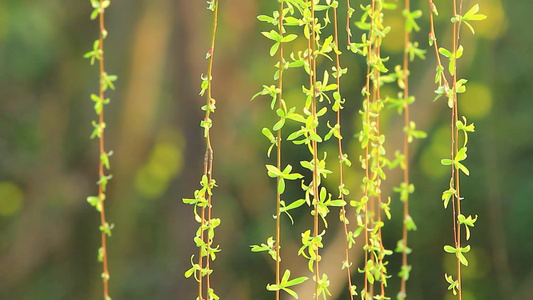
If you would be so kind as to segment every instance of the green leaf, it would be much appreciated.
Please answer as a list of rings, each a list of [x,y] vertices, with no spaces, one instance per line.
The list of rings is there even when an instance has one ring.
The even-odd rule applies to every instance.
[[[261,15],[257,16],[257,18],[259,21],[266,22],[273,24],[274,24],[275,19],[269,16],[264,15]]]
[[[444,205],[445,209],[446,209],[452,196],[455,195],[456,191],[452,188],[449,189],[443,192],[442,197],[443,202],[444,200]]]
[[[102,186],[102,190],[105,191],[106,189],[107,184],[110,179],[112,179],[112,175],[107,175],[109,176],[103,176],[98,180],[97,184]]]
[[[457,154],[454,160],[457,161],[462,161],[467,158],[467,153],[466,155],[467,149],[467,147],[462,147],[457,153]]]
[[[277,190],[279,194],[283,194],[285,190],[285,182],[283,178],[281,176],[279,179],[278,186]]]
[[[104,73],[103,84],[103,88],[104,92],[108,87],[112,89],[113,91],[115,88],[115,87],[113,83],[115,81],[118,79],[118,76],[114,75],[109,75],[106,73]]]
[[[462,171],[465,175],[469,176],[469,172],[468,168],[461,163],[460,162],[456,162],[456,165],[458,169]]]
[[[287,286],[292,286],[303,283],[304,282],[309,278],[305,277],[299,277],[294,279],[293,279],[287,282]]]
[[[269,56],[274,56],[279,48],[280,44],[280,42],[275,42],[277,43],[274,43],[270,49],[269,54],[271,55]]]
[[[265,128],[262,129],[262,134],[269,139],[271,143],[276,143],[276,138],[273,134],[269,129],[265,127]]]
[[[281,37],[277,31],[272,30],[269,32],[262,32],[263,35],[268,38],[272,40],[277,42],[281,42]]]
[[[110,224],[106,223],[105,224],[100,226],[99,228],[101,232],[105,233],[108,237],[111,237],[111,231],[114,227],[114,224]]]
[[[288,35],[283,37],[281,41],[284,42],[290,42],[294,40],[298,37],[296,34],[290,34]]]
[[[414,221],[411,216],[408,215],[405,219],[404,223],[406,224],[406,227],[408,231],[416,231],[417,229],[417,227]]]
[[[468,20],[473,21],[484,20],[488,17],[487,16],[482,14],[477,14],[477,13],[479,10],[479,4],[475,4],[467,13],[464,14],[462,18],[464,20]]]
[[[277,121],[273,127],[274,132],[275,131],[279,131],[278,130],[282,129],[285,123],[285,118],[282,118],[278,121]]]
[[[103,194],[102,193],[100,197],[96,196],[91,196],[87,197],[87,201],[91,206],[95,207],[98,212],[101,212],[103,203],[102,203],[105,198],[105,195]]]
[[[326,202],[327,206],[330,206],[341,207],[347,204],[346,203],[344,200],[331,200]]]
[[[293,173],[291,174],[285,174],[284,173],[283,178],[290,180],[293,180],[301,178],[303,178],[303,175],[302,175],[298,173]]]
[[[461,251],[456,252],[456,254],[457,257],[463,265],[468,266],[468,261]]]
[[[449,58],[452,57],[452,53],[448,50],[442,47],[440,48],[439,49],[439,53],[440,53],[445,56]]]
[[[93,9],[93,10],[90,16],[90,19],[93,20],[97,18],[99,14],[99,12],[98,8],[97,8]]]
[[[106,169],[110,169],[109,158],[108,154],[106,153],[104,153],[100,155],[100,159],[102,164],[103,164]]]
[[[287,206],[283,207],[280,208],[280,212],[284,212],[297,208],[301,206],[305,203],[305,201],[304,199],[300,199],[293,202]]]
[[[449,159],[441,159],[441,164],[445,166],[450,165],[451,165],[455,162],[453,160]]]
[[[456,253],[458,252],[457,249],[451,246],[447,245],[444,246],[444,251],[448,253]]]
[[[459,46],[455,54],[455,58],[457,58],[457,59],[461,57],[462,57],[464,50],[465,49],[461,46],[463,45],[459,45]]]

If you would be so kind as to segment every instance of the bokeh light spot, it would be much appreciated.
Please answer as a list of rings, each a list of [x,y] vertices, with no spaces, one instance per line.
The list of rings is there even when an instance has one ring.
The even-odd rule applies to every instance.
[[[430,134],[431,140],[429,146],[425,149],[421,155],[420,159],[421,169],[426,175],[432,178],[439,178],[445,175],[450,173],[450,168],[445,166],[441,165],[441,159],[450,157],[450,149],[449,145],[450,137],[450,129],[448,126],[444,126],[437,129],[434,134]]]
[[[479,13],[487,16],[487,19],[480,21],[472,21],[471,24],[474,28],[477,36],[481,36],[485,38],[491,39],[495,39],[500,37],[507,31],[507,27],[508,21],[501,3],[501,0],[486,0],[480,5],[480,9]]]
[[[0,216],[10,216],[18,212],[21,208],[24,196],[22,191],[18,186],[11,182],[0,182]]]
[[[155,144],[147,162],[140,168],[136,175],[135,180],[136,189],[145,197],[149,199],[154,199],[161,196],[166,190],[171,179],[175,177],[181,170],[183,166],[183,147],[182,143],[183,139],[181,133],[176,132],[172,133],[166,132],[162,136],[159,142]]]
[[[464,97],[459,98],[459,108],[462,114],[463,114],[469,119],[480,119],[486,116],[490,111],[492,107],[492,94],[489,88],[485,85],[475,82],[467,84],[467,90]]]

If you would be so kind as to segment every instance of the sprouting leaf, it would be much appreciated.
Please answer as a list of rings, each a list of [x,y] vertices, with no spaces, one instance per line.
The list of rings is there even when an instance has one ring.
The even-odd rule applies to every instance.
[[[104,72],[104,75],[102,79],[102,87],[103,91],[105,91],[109,88],[111,88],[113,91],[115,88],[114,83],[112,83],[118,79],[118,76],[114,75],[108,75],[108,74]]]
[[[100,160],[102,164],[106,169],[110,169],[109,157],[107,153],[102,153],[100,156]]]
[[[275,42],[277,43],[274,43],[271,47],[269,52],[270,56],[274,56],[279,48],[280,44],[280,42]]]
[[[440,48],[439,49],[439,53],[440,53],[445,56],[449,58],[452,56],[452,53],[448,50],[442,47]]]
[[[476,34],[475,33],[473,26],[467,21],[475,21],[484,20],[488,17],[487,16],[482,14],[478,14],[479,8],[479,4],[476,4],[467,12],[461,17],[461,20],[468,26],[472,33],[472,34]]]
[[[273,127],[274,132],[275,131],[279,131],[278,130],[282,129],[285,123],[285,118],[281,118],[281,119],[277,121]]]
[[[281,40],[281,42],[290,42],[294,40],[298,37],[296,34],[290,34],[286,36],[284,36]]]
[[[452,188],[449,189],[443,192],[442,197],[443,202],[444,200],[444,208],[446,209],[452,196],[454,196],[456,194],[456,190]]]
[[[451,165],[455,162],[453,160],[449,159],[441,159],[441,164],[446,166],[447,165]]]
[[[105,198],[105,194],[101,194],[100,196],[91,196],[87,197],[87,201],[91,206],[95,207],[98,212],[101,212],[102,208],[102,202]]]
[[[109,237],[111,237],[111,231],[114,227],[114,224],[111,224],[105,223],[99,227],[100,231],[101,231],[107,235]]]
[[[267,153],[267,156],[270,157],[270,155],[271,151],[276,144],[277,140],[277,139],[270,130],[271,129],[265,128],[262,129],[262,134],[266,137],[268,138],[271,143]]]
[[[476,214],[475,218],[472,218],[472,216],[465,217],[464,215],[460,214],[458,217],[458,219],[459,223],[465,225],[466,235],[466,239],[469,240],[470,236],[470,227],[474,227],[475,223],[477,220],[478,216]]]
[[[103,52],[100,48],[100,40],[95,40],[93,44],[93,50],[84,54],[84,58],[90,58],[91,60],[91,65],[93,65],[95,61],[96,60],[100,60],[103,53]]]
[[[449,284],[448,290],[452,290],[453,294],[456,295],[457,295],[457,291],[458,287],[459,284],[457,280],[453,280],[452,276],[445,273],[445,278],[446,280]]]
[[[447,245],[444,246],[444,251],[446,251],[448,253],[456,253],[457,251],[454,247]]]
[[[276,42],[281,42],[281,37],[279,33],[273,30],[269,31],[271,32],[262,32],[263,35],[268,38]]]
[[[256,17],[258,18],[257,19],[263,22],[267,22],[272,24],[276,24],[277,23],[275,18],[268,16],[264,15],[260,15]]]
[[[105,175],[101,177],[100,178],[97,183],[97,184],[102,186],[102,190],[105,191],[106,189],[107,183],[112,179],[112,175],[109,175],[105,176]]]
[[[465,247],[457,248],[455,248],[449,245],[445,245],[444,248],[445,252],[450,253],[455,253],[456,256],[463,265],[468,266],[468,261],[464,255],[463,253],[465,253],[469,252],[471,248],[469,245]]]
[[[283,275],[280,284],[268,284],[266,288],[270,291],[274,291],[283,290],[296,299],[298,299],[298,296],[296,292],[289,288],[289,287],[300,284],[307,280],[309,278],[305,277],[300,277],[290,280],[289,281],[290,275],[290,270],[286,270]]]

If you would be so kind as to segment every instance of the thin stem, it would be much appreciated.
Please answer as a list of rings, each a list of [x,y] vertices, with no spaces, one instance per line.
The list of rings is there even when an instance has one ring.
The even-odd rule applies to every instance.
[[[369,184],[368,182],[364,184],[365,204],[365,222],[364,226],[365,238],[365,245],[370,248],[369,239],[369,219],[370,217],[368,203],[370,201],[369,196]],[[370,66],[367,66],[367,72],[365,90],[366,88],[366,100],[365,98],[366,106],[365,123],[370,125]],[[370,167],[369,158],[370,147],[368,143],[365,148],[365,178],[370,181],[370,173],[369,171]],[[368,283],[368,277],[367,272],[365,272],[364,289],[365,295],[365,299],[368,299],[368,294],[369,288]],[[367,249],[365,252],[365,269],[366,271],[369,254],[369,252]],[[369,42],[368,49],[368,54],[369,56],[372,50],[372,46]]]
[[[311,107],[311,113],[314,120],[317,120],[316,107],[316,60],[314,56],[316,49],[316,39],[315,16],[315,5],[313,0],[310,2],[311,14],[311,30],[310,39],[308,39],[308,61],[310,65],[310,91],[312,96]],[[318,148],[317,141],[312,140],[311,144],[313,157],[313,162],[314,166],[312,184],[314,209],[313,228],[313,237],[317,237],[319,233],[318,201],[319,189],[318,182],[319,184],[318,163]],[[318,300],[319,282],[320,278],[319,265],[319,249],[315,245],[315,258],[316,256],[315,265],[315,299]],[[313,127],[313,131],[316,135],[316,127]]]
[[[429,11],[430,21],[430,37],[429,37],[433,42],[434,49],[435,53],[435,56],[437,60],[437,67],[441,67],[440,75],[441,81],[443,81],[445,87],[449,87],[449,85],[443,70],[443,66],[440,57],[438,45],[436,36],[435,32],[434,21],[433,11],[435,8],[435,4],[431,1],[433,0],[429,0],[430,12]],[[438,83],[441,84],[441,82]]]
[[[347,45],[350,46],[351,42],[351,35],[352,37],[350,26],[351,12],[350,0],[347,0],[346,3],[347,8],[346,25],[345,30],[346,28],[347,38]]]
[[[277,188],[276,215],[276,281],[276,285],[280,285],[280,263],[281,259],[280,255],[281,245],[281,195]],[[279,94],[279,108],[282,109],[283,105],[283,99],[282,101],[283,93],[283,62],[284,48],[283,43],[280,43],[279,50],[280,53],[279,58],[279,78],[278,82]],[[282,131],[280,128],[277,133],[277,168],[281,171],[281,147]],[[279,7],[279,33],[282,40],[283,38],[283,12],[284,6],[283,2],[280,2]],[[276,292],[276,300],[280,300],[280,291],[279,288]],[[280,178],[281,177],[277,177],[277,186],[279,186]]]
[[[365,185],[365,198],[367,199],[365,205],[365,244],[368,249],[371,249],[371,246],[369,232],[372,227],[373,229],[374,196],[370,196],[369,185],[368,181]],[[372,69],[370,63],[367,66],[366,87],[365,85],[366,93],[366,108],[365,121],[367,125],[371,126],[371,102],[374,103],[376,95],[375,90],[375,86],[371,85]],[[374,260],[374,256],[370,256],[370,250],[366,250],[365,253],[365,285],[364,285],[365,299],[373,299],[373,284],[370,283],[368,279],[368,260],[370,259]],[[375,8],[375,0],[371,1],[372,6],[370,21],[371,21],[368,39],[369,39],[367,57],[367,61],[370,61],[374,51],[374,41],[373,33],[374,21],[373,17]],[[370,171],[371,165],[370,161],[371,149],[371,141],[369,141],[365,149],[365,178],[369,181],[371,180],[370,175]],[[368,203],[370,201],[370,209]]]
[[[101,54],[99,62],[100,77],[99,86],[99,97],[102,102],[104,99],[104,80],[106,76],[104,65],[104,35],[107,33],[104,25],[104,11],[102,8],[99,13],[99,25],[100,29],[99,42],[99,50]],[[104,299],[109,299],[109,287],[108,289],[109,274],[107,256],[106,233],[101,229],[101,242],[102,246],[101,250],[103,269],[103,289]],[[104,118],[104,110],[102,108],[99,114],[99,126],[100,124],[99,145],[100,157],[103,155],[107,155],[104,146],[104,132],[103,128],[105,127]],[[106,219],[104,206],[102,202],[100,213],[101,225],[104,227],[108,226]],[[99,178],[103,178],[105,177],[103,160],[99,159]],[[104,193],[104,184],[100,179],[99,186],[98,184],[100,201],[103,201]],[[100,0],[100,7],[102,7],[103,0]]]
[[[198,260],[199,274],[197,278],[198,282],[198,299],[204,299],[203,294],[205,290],[209,297],[212,290],[210,277],[211,271],[210,265],[212,249],[212,238],[205,234],[206,227],[212,226],[212,205],[213,169],[213,160],[214,154],[211,142],[210,131],[209,126],[205,126],[204,137],[206,141],[206,147],[204,157],[204,168],[203,177],[207,179],[207,191],[206,195],[207,205],[202,207],[201,211],[200,232],[199,238],[206,246],[200,247]],[[208,65],[207,78],[205,115],[204,122],[211,122],[210,115],[214,108],[215,102],[212,96],[212,75],[216,35],[218,19],[218,0],[213,0],[213,23],[210,48],[208,54]],[[205,261],[205,269],[204,266],[204,259]],[[203,277],[206,277],[204,281]]]
[[[454,153],[452,160],[454,159],[458,152],[458,135],[459,133],[456,125],[458,120],[457,86],[457,73],[456,54],[453,57],[454,64],[453,87],[452,128],[453,132],[452,145]],[[461,234],[460,225],[458,222],[458,217],[461,213],[460,180],[460,173],[457,168],[455,171],[455,183],[456,195],[455,199],[456,203],[456,213],[454,216],[454,227],[457,227],[455,241],[456,239],[456,249],[461,249]],[[458,48],[459,42],[460,27],[461,21],[453,24],[453,53],[456,53]],[[458,292],[458,299],[462,300],[462,288],[461,265],[459,257],[457,257],[457,270]],[[458,16],[457,1],[453,0],[453,10],[454,16]],[[460,10],[462,10],[462,0],[461,1],[460,6]]]
[[[204,277],[201,271],[202,269],[203,271],[203,260],[204,262],[203,252],[201,248],[199,250],[198,266],[199,265],[200,273],[198,277],[198,298],[200,299],[204,299],[203,296],[203,277]],[[205,207],[202,207],[201,214],[201,223],[200,228],[203,230],[200,230],[200,239],[205,242],[204,232],[203,228],[205,227],[205,217],[206,211]]]
[[[341,210],[341,218],[343,221],[343,227],[345,235],[345,259],[347,274],[349,294],[351,300],[353,300],[353,296],[351,290],[352,284],[351,275],[349,253],[348,236],[348,231],[346,215],[345,204]],[[338,26],[337,9],[335,6],[333,10],[334,20],[334,36],[336,60],[336,68],[337,74],[336,79],[337,87],[337,91],[340,96],[340,79],[342,72],[340,62],[340,56],[338,52],[339,43],[338,40]],[[344,190],[343,172],[344,156],[342,144],[342,139],[338,137],[339,165],[339,187],[343,189],[340,192],[340,198],[343,202],[345,199]],[[337,112],[337,124],[339,128],[339,135],[341,128],[341,106],[340,103]],[[349,18],[346,27],[349,29]],[[349,11],[349,0],[347,2]],[[348,33],[348,44],[350,36]]]
[[[409,98],[409,84],[408,80],[409,74],[409,68],[408,49],[410,41],[410,34],[408,30],[405,30],[404,39],[403,74],[404,87],[403,91],[404,105],[404,127],[408,128],[410,120],[409,111],[409,105],[406,100]],[[408,239],[407,220],[409,217],[409,193],[407,193],[407,197],[404,201],[403,213],[404,219],[402,233],[403,246],[402,257],[402,265],[403,271],[408,269],[407,252]],[[409,189],[410,182],[409,177],[409,143],[408,139],[409,135],[405,132],[404,139],[404,188]],[[401,278],[400,299],[405,299],[406,295],[406,280],[404,274]],[[405,0],[405,10],[410,13],[410,0]]]

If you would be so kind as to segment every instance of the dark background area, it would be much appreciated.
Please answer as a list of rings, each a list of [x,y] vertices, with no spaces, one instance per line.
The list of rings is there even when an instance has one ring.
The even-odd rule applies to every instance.
[[[4,0],[0,2],[0,299],[102,299],[101,266],[96,259],[100,241],[98,213],[86,202],[86,197],[97,194],[98,142],[89,138],[95,117],[90,94],[98,91],[98,69],[83,57],[98,36],[98,23],[90,20],[90,1],[30,0]],[[112,103],[106,107],[106,150],[114,150],[106,203],[107,219],[116,226],[108,242],[112,299],[195,299],[196,282],[182,275],[190,266],[190,256],[198,252],[192,240],[197,227],[191,208],[180,200],[192,197],[203,172],[202,106],[205,98],[199,96],[201,73],[206,73],[212,14],[206,8],[205,1],[135,0],[113,0],[106,12],[106,29],[110,32],[105,44],[106,72],[118,75],[115,91],[106,92]],[[533,299],[533,238],[533,136],[533,68],[531,27],[532,1],[480,0],[481,13],[488,15],[488,20],[476,23],[475,37],[465,27],[460,40],[466,52],[459,62],[459,75],[469,80],[466,93],[460,98],[460,110],[477,128],[470,136],[468,156],[469,177],[463,176],[461,184],[464,214],[480,215],[471,237],[470,267],[464,268],[463,299]],[[213,288],[224,299],[273,299],[265,287],[274,277],[273,262],[267,254],[251,254],[249,244],[259,244],[274,234],[275,191],[263,165],[274,162],[266,157],[268,143],[260,129],[274,125],[276,117],[267,98],[249,99],[265,85],[272,85],[275,60],[268,55],[270,43],[260,32],[272,29],[255,18],[277,9],[277,1],[227,0],[221,2],[213,81],[217,110],[213,116],[214,176],[219,186],[214,193],[214,215],[223,219],[214,240],[222,249],[213,265]],[[411,213],[419,229],[409,235],[413,253],[408,257],[413,267],[408,285],[408,299],[453,299],[444,279],[444,272],[453,272],[454,258],[441,249],[453,241],[451,209],[443,210],[441,194],[448,187],[449,171],[439,160],[449,155],[449,110],[443,100],[433,102],[435,58],[430,48],[426,60],[411,63],[411,91],[418,97],[411,111],[418,128],[429,133],[426,139],[412,143],[411,176],[416,188],[411,201]],[[346,171],[353,200],[358,198],[362,173],[358,168],[359,145],[353,134],[359,130],[358,112],[365,65],[362,57],[343,50],[343,66],[350,68],[341,85],[347,102],[343,122],[344,144],[354,166]],[[334,210],[325,240],[324,265],[330,278],[333,299],[346,299],[344,272],[340,271],[342,238]],[[297,276],[310,276],[305,259],[295,255],[300,245],[300,233],[310,226],[309,210],[303,209],[294,213],[295,225],[283,218],[285,258],[283,264]],[[398,171],[392,171],[383,190],[393,197],[393,218],[386,227],[385,244],[393,250],[401,232],[401,203],[391,189],[402,181]],[[400,9],[386,16],[386,23],[395,28],[383,44],[384,52],[391,56],[390,67],[398,64],[402,49],[402,18]],[[390,110],[383,116],[390,156],[401,146],[401,119]],[[439,46],[446,46],[450,35],[448,2],[436,1],[440,14],[436,21]],[[421,30],[413,37],[426,49],[429,26],[427,0],[413,2],[412,7],[422,9]],[[305,148],[287,145],[285,161],[297,167]],[[287,78],[286,98],[301,94],[300,74]],[[299,199],[299,183],[289,184],[285,197]],[[398,254],[390,258],[389,274],[396,275],[401,261]],[[397,276],[391,278],[388,293],[394,299],[399,287]],[[362,286],[362,277],[354,270],[355,285]],[[299,291],[300,299],[310,299],[303,286]],[[363,34],[353,26],[354,42]],[[342,23],[344,19],[344,1],[340,1]],[[360,252],[353,252],[352,259],[360,261]],[[465,1],[465,10],[477,2]],[[359,12],[359,2],[351,1],[354,8]],[[334,175],[329,182],[334,189]]]

